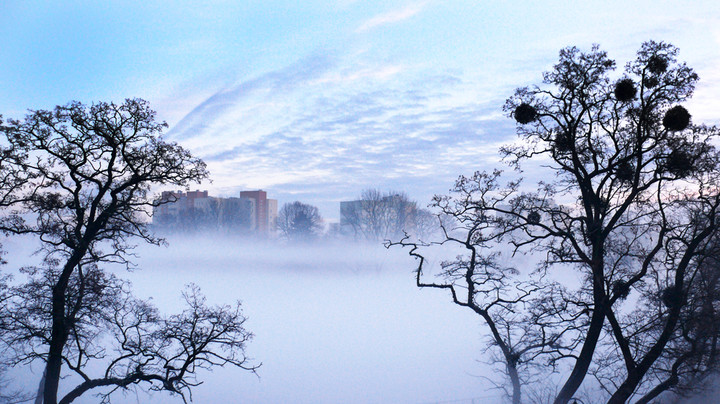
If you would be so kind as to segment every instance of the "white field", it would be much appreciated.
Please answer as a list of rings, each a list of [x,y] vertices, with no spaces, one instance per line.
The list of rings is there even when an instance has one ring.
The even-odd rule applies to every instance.
[[[489,366],[482,362],[483,335],[487,331],[469,310],[453,305],[448,294],[437,290],[420,290],[414,286],[413,270],[415,263],[405,250],[353,245],[310,246],[258,245],[239,240],[209,240],[195,238],[170,241],[170,247],[140,246],[137,271],[112,270],[132,281],[135,295],[151,299],[165,313],[179,311],[182,287],[191,282],[199,285],[211,303],[229,303],[242,299],[248,329],[256,335],[247,348],[247,354],[261,364],[257,377],[248,372],[228,367],[201,373],[198,378],[205,382],[194,390],[193,397],[195,403],[379,403],[498,402],[500,393],[481,376],[491,376]],[[161,392],[149,396],[141,392],[114,393],[113,403],[181,403],[181,399]],[[11,272],[28,260],[30,246],[19,240],[5,240],[8,263],[2,271]],[[40,366],[34,369],[15,369],[15,382],[31,388],[37,385],[41,372]],[[88,395],[75,402],[96,403],[98,398]],[[63,380],[60,387],[72,385],[71,380]]]

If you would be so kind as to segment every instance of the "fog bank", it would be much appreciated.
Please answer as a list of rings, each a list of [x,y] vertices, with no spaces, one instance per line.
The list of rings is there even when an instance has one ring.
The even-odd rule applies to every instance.
[[[266,244],[250,243],[246,239],[172,238],[168,247],[141,246],[137,249],[139,269],[131,272],[116,268],[112,269],[117,275],[130,280],[137,297],[151,298],[163,313],[178,312],[181,303],[180,294],[187,283],[199,284],[210,303],[232,303],[239,298],[249,319],[245,326],[256,335],[247,348],[247,355],[262,363],[257,376],[229,367],[199,374],[204,383],[194,390],[193,398],[196,403],[244,402],[257,403],[337,403],[342,402],[389,403],[473,402],[495,402],[499,394],[481,375],[489,376],[486,365],[477,361],[482,358],[482,335],[487,332],[474,314],[452,304],[446,292],[416,289],[412,271],[416,262],[400,249],[387,250],[379,245],[334,244],[325,246]],[[124,394],[117,392],[112,401],[116,403],[176,403],[182,401],[165,393],[156,393],[149,397],[143,392]],[[5,269],[17,267],[15,257],[27,257],[28,246],[15,242],[5,248],[14,250]],[[98,399],[89,395],[75,402],[94,403]],[[36,387],[41,371],[34,369],[35,380],[27,382]]]

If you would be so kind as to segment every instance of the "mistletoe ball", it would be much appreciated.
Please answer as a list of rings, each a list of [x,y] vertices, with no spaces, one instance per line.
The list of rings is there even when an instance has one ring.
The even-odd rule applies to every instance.
[[[622,182],[630,182],[634,179],[635,171],[635,167],[631,164],[627,162],[623,162],[617,166],[615,171],[615,175],[618,180]]]
[[[685,151],[681,149],[674,149],[668,156],[666,160],[666,170],[676,176],[680,178],[687,176],[693,171],[694,165],[693,158]]]
[[[617,82],[615,86],[614,93],[617,100],[623,102],[631,101],[635,98],[637,91],[632,80],[628,78],[626,78]]]
[[[668,64],[667,60],[663,57],[658,55],[652,55],[648,60],[647,66],[647,70],[654,74],[659,74],[663,73],[667,70]]]
[[[573,140],[569,134],[564,132],[560,132],[555,137],[555,150],[560,153],[572,151],[575,145]]]
[[[659,83],[657,78],[653,77],[647,77],[643,79],[643,83],[645,87],[649,89],[652,88],[656,87],[658,84]]]
[[[527,103],[522,103],[515,109],[514,116],[517,122],[521,124],[525,124],[529,123],[533,121],[537,118],[537,112],[534,107]]]
[[[666,307],[671,308],[680,305],[684,304],[684,297],[681,291],[678,291],[675,286],[672,285],[662,290],[661,295],[661,299],[663,303]]]
[[[528,223],[535,224],[539,224],[541,219],[541,216],[539,212],[535,211],[532,211],[528,214],[527,219]]]
[[[612,287],[613,294],[619,298],[620,300],[625,299],[629,295],[630,289],[629,285],[625,282],[621,280],[618,280],[613,283],[613,289]]]
[[[683,130],[689,126],[691,116],[685,108],[681,106],[675,106],[667,111],[663,119],[663,124],[668,130],[673,131],[679,131]]]

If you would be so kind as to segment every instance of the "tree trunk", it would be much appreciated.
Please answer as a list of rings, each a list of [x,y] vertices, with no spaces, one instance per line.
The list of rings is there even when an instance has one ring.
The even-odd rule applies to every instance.
[[[512,401],[513,404],[521,404],[521,387],[519,375],[517,369],[516,363],[508,363],[507,367],[513,388],[513,392]]]
[[[607,402],[609,404],[622,404],[626,403],[639,383],[639,378],[635,377],[628,377],[625,381],[616,391]]]
[[[52,307],[52,329],[48,357],[45,371],[44,398],[44,404],[57,404],[57,394],[61,372],[62,360],[62,353],[67,337],[67,331],[65,321],[65,293],[67,282],[62,286],[62,280],[53,288]]]
[[[593,311],[589,328],[583,346],[571,373],[556,398],[553,404],[565,404],[569,402],[582,383],[592,362],[592,359],[600,336],[602,331],[606,315],[605,305],[607,304],[607,300],[604,290],[604,263],[602,259],[602,248],[596,247],[593,252],[594,262],[592,266],[593,280],[593,299],[595,306]]]
[[[44,370],[38,388],[34,404],[43,404],[43,400],[44,390],[45,380],[46,370]]]
[[[84,243],[76,249],[65,264],[62,272],[52,291],[52,329],[48,355],[45,372],[44,399],[44,404],[57,404],[57,394],[61,373],[63,349],[67,341],[68,333],[68,325],[65,316],[65,298],[71,274],[79,264],[86,252],[88,243]]]
[[[577,361],[571,373],[555,400],[553,404],[565,404],[569,402],[582,383],[592,361],[592,359],[602,328],[605,318],[604,311],[597,307],[593,313],[590,326],[587,335],[586,339]]]

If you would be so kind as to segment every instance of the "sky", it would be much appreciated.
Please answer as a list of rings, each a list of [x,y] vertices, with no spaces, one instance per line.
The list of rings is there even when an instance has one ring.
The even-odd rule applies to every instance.
[[[646,40],[666,41],[680,47],[680,58],[696,69],[701,79],[693,100],[687,106],[695,122],[720,124],[720,11],[719,1],[485,1],[481,0],[369,1],[354,0],[318,1],[243,0],[239,1],[76,1],[2,0],[0,4],[0,115],[21,118],[28,110],[47,109],[75,100],[88,103],[138,97],[147,100],[169,126],[164,138],[182,145],[207,162],[213,182],[194,186],[220,196],[236,196],[240,190],[263,188],[281,203],[297,200],[317,205],[328,220],[338,220],[339,201],[354,199],[366,188],[403,191],[424,206],[434,194],[447,192],[459,175],[501,166],[497,152],[499,145],[514,140],[515,123],[502,114],[502,105],[517,87],[538,83],[555,62],[560,48],[574,45],[586,50],[598,42],[621,67]],[[476,390],[475,359],[459,342],[482,332],[475,320],[449,303],[433,312],[405,306],[419,303],[407,269],[399,275],[377,275],[389,285],[377,292],[375,275],[354,275],[344,255],[330,266],[352,272],[346,278],[319,283],[312,276],[298,288],[293,277],[280,290],[258,284],[267,280],[249,270],[246,278],[226,279],[220,269],[211,276],[189,269],[181,276],[145,271],[156,283],[135,283],[143,298],[169,280],[168,293],[175,292],[190,278],[206,288],[243,296],[257,338],[250,353],[267,364],[264,385],[249,377],[246,387],[261,402],[282,402],[271,395],[309,385],[302,379],[288,383],[278,363],[297,368],[293,375],[314,375],[282,349],[312,355],[294,340],[283,346],[283,321],[315,320],[352,313],[369,322],[380,315],[382,323],[430,333],[411,342],[447,347],[459,369],[440,373],[464,385]],[[369,354],[368,369],[378,362],[389,368],[389,381],[401,383],[408,370],[402,369],[417,352],[434,352],[426,346],[375,352],[364,340],[356,354]],[[330,367],[342,381],[328,380],[326,402],[337,402],[347,388],[346,380],[357,380],[368,368],[353,369],[341,362],[352,352],[327,350],[327,355],[339,354]],[[353,338],[363,331],[362,324],[330,323],[335,333],[323,334],[317,346],[344,348],[341,338]],[[290,306],[281,316],[271,302],[279,296],[291,297],[305,314],[320,306],[327,315],[296,317]],[[480,397],[483,391],[445,388],[451,396],[432,396],[434,400]],[[400,289],[399,311],[382,311],[373,302],[387,302],[395,288]],[[422,293],[422,305],[430,309],[448,297]],[[300,341],[314,340],[313,326],[303,327]],[[447,329],[428,323],[437,318],[451,319]],[[329,304],[313,285],[331,291]],[[403,344],[402,334],[388,334],[394,343]],[[352,387],[376,386],[368,378]],[[402,355],[403,361],[370,355]],[[216,269],[215,258],[199,257]],[[386,334],[376,333],[368,336],[370,343]],[[366,307],[362,298],[376,292]],[[288,278],[283,271],[269,280]],[[155,295],[161,305],[169,298]]]
[[[313,1],[248,0],[242,1],[4,1],[0,5],[0,113],[5,117],[23,117],[27,110],[47,109],[74,100],[88,103],[138,97],[147,100],[169,126],[165,138],[183,145],[208,163],[212,181],[193,187],[220,196],[236,196],[241,189],[264,189],[281,204],[298,200],[316,205],[330,222],[339,218],[339,201],[355,199],[366,188],[403,191],[425,206],[433,194],[446,193],[458,175],[499,167],[498,146],[514,139],[514,122],[502,115],[502,105],[515,88],[540,82],[542,72],[551,69],[561,48],[574,45],[586,50],[596,42],[623,66],[645,40],[667,41],[679,47],[681,59],[697,70],[701,80],[689,108],[695,122],[720,124],[720,4],[716,1],[585,1],[363,1],[359,0]]]

